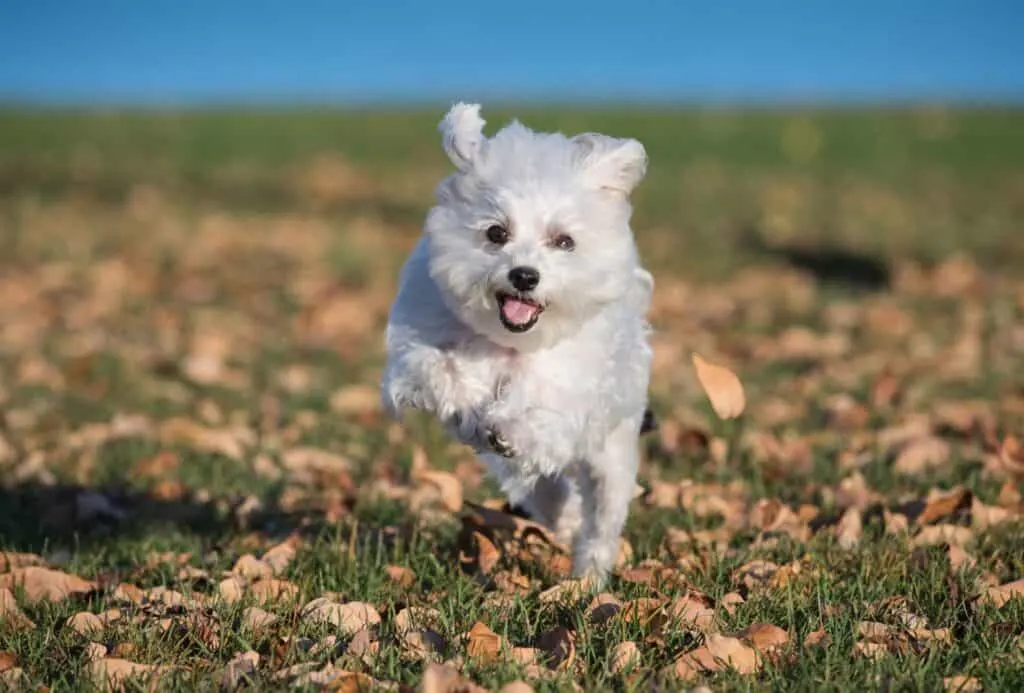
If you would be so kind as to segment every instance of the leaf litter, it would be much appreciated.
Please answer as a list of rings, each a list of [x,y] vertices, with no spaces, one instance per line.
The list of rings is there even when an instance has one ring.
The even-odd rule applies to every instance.
[[[468,451],[438,440],[423,426],[386,423],[380,410],[375,361],[398,260],[415,233],[414,225],[370,214],[344,217],[345,234],[323,212],[398,193],[338,153],[287,166],[285,192],[303,211],[259,214],[189,206],[172,187],[137,183],[122,205],[94,200],[87,165],[68,198],[0,203],[30,233],[0,276],[0,457],[7,500],[0,557],[0,674],[5,682],[54,685],[68,662],[111,688],[193,673],[231,689],[270,681],[322,689],[521,690],[651,684],[661,675],[694,685],[778,687],[801,656],[812,669],[835,655],[856,673],[859,659],[898,660],[929,649],[938,664],[926,676],[948,690],[996,689],[1020,656],[1021,570],[1024,394],[1018,365],[1024,355],[1024,284],[959,252],[930,264],[894,257],[890,287],[874,293],[830,293],[805,270],[754,265],[708,283],[664,268],[652,304],[654,367],[651,396],[661,426],[643,439],[640,485],[616,570],[603,593],[571,577],[570,549],[494,495]],[[850,228],[908,224],[951,213],[932,200],[974,199],[937,178],[929,192],[898,194],[867,179],[845,184],[835,201]],[[813,181],[781,174],[749,181],[766,234],[815,223],[808,201],[826,195]],[[785,130],[782,149],[802,160],[816,155],[823,134],[803,119]],[[714,166],[702,164],[683,171],[688,195],[713,194]],[[1007,644],[980,660],[972,632],[1001,632]],[[70,227],[81,230],[70,258],[41,249],[62,247]],[[417,206],[434,176],[407,175]],[[679,236],[654,229],[641,234],[652,249]],[[253,171],[224,170],[215,180],[252,180]],[[999,197],[987,196],[977,209],[999,214]],[[44,644],[32,633],[57,633]]]

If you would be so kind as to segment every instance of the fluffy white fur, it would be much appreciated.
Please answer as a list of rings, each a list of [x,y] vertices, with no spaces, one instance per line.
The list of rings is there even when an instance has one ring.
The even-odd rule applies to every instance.
[[[653,277],[641,267],[630,225],[630,193],[645,175],[647,156],[640,142],[588,133],[569,138],[559,133],[536,133],[515,121],[487,139],[479,105],[456,104],[440,123],[444,149],[458,170],[440,184],[421,239],[404,266],[386,334],[387,361],[381,386],[385,408],[396,417],[407,407],[430,411],[461,441],[475,448],[513,504],[520,506],[573,547],[575,575],[602,579],[613,565],[635,485],[638,460],[638,437],[646,405],[651,361],[645,316],[653,287]],[[504,294],[544,306],[532,329],[516,332],[502,323],[499,296]],[[531,291],[516,290],[508,274],[515,267],[535,268],[540,280]],[[508,231],[507,243],[491,242],[488,229],[496,226]]]

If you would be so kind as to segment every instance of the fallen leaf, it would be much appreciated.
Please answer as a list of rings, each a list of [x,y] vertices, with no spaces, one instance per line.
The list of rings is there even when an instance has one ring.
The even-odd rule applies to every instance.
[[[947,551],[947,555],[950,562],[950,567],[955,571],[959,571],[972,568],[977,564],[977,560],[962,548],[955,544],[950,544]]]
[[[590,593],[594,585],[592,580],[585,578],[575,579],[565,580],[540,593],[539,599],[542,604],[553,604],[564,603],[578,600],[586,596]]]
[[[16,569],[9,573],[0,576],[0,588],[4,588],[14,591],[19,587],[24,590],[25,598],[31,602],[46,600],[54,602],[62,600],[73,594],[82,594],[90,592],[96,589],[96,583],[64,572],[37,566],[32,566]]]
[[[949,443],[941,438],[931,436],[913,440],[903,447],[896,457],[893,468],[896,473],[905,476],[916,476],[943,466],[948,463],[951,452]]]
[[[0,588],[0,626],[17,630],[26,629],[35,629],[35,624],[20,609],[13,594],[10,589],[4,588]]]
[[[629,641],[619,642],[613,649],[609,661],[609,668],[612,673],[620,674],[626,672],[639,666],[641,661],[639,649],[635,642]]]
[[[990,505],[985,504],[975,497],[971,500],[971,511],[970,509],[972,527],[979,531],[985,531],[992,527],[997,526],[1015,520],[1021,520],[1020,516],[1003,507]]]
[[[820,646],[823,647],[827,647],[831,642],[831,638],[825,629],[818,629],[808,634],[804,640],[803,647],[807,648]]]
[[[698,379],[717,416],[722,419],[732,419],[741,415],[746,405],[745,393],[742,385],[737,376],[727,368],[709,363],[694,351],[692,359]]]
[[[88,665],[88,670],[93,681],[98,685],[105,688],[122,689],[129,680],[142,678],[152,683],[166,675],[179,670],[179,667],[168,665],[143,664],[116,658],[103,658],[92,659]]]
[[[389,579],[394,583],[400,587],[407,588],[411,587],[415,582],[415,573],[407,567],[395,565],[386,565],[385,571]]]
[[[859,641],[854,644],[854,654],[858,655],[867,659],[876,660],[883,658],[887,654],[888,650],[887,645],[877,642]]]
[[[562,626],[557,626],[536,637],[535,647],[544,653],[547,667],[554,670],[563,670],[571,667],[575,660],[576,655],[575,640],[575,634]]]
[[[934,490],[927,495],[925,508],[916,520],[919,525],[930,524],[939,519],[943,519],[951,516],[959,510],[970,504],[972,500],[972,494],[964,486],[957,486],[947,491]]]
[[[915,547],[943,544],[957,545],[962,547],[973,543],[974,535],[971,528],[948,524],[924,526],[914,537],[911,543]]]
[[[499,653],[503,645],[503,639],[482,622],[478,621],[472,627],[468,634],[467,654],[472,658],[485,662],[495,662],[499,657]]]
[[[273,578],[274,572],[270,565],[257,558],[251,554],[245,554],[238,559],[230,572],[251,580],[257,580],[263,578]]]
[[[1018,579],[1018,580],[993,587],[991,587],[978,598],[981,603],[993,605],[997,608],[1001,608],[1005,604],[1011,600],[1024,598],[1024,579]]]
[[[840,519],[836,529],[836,536],[840,547],[846,551],[850,551],[857,547],[860,542],[862,531],[862,520],[861,511],[856,507],[850,507],[844,513]]]
[[[595,596],[587,607],[586,614],[588,621],[596,625],[603,624],[620,612],[623,607],[623,603],[616,597],[609,593],[602,593]]]
[[[743,644],[738,638],[714,634],[707,637],[706,646],[713,657],[725,663],[727,667],[731,668],[742,674],[748,674],[756,672],[761,667],[761,660],[756,650]]]
[[[220,685],[226,688],[232,689],[239,687],[243,681],[255,673],[260,657],[257,652],[250,650],[243,653],[239,653],[228,662],[224,670],[219,678]]]
[[[776,625],[768,623],[754,623],[736,635],[748,643],[758,652],[763,655],[767,655],[787,645],[790,640],[789,633]]]
[[[274,624],[278,620],[277,616],[258,607],[248,607],[243,613],[242,618],[242,622],[245,627],[254,632],[262,630]]]
[[[379,389],[368,385],[356,384],[346,386],[335,392],[330,399],[330,406],[332,410],[343,415],[362,414],[379,411],[381,402]]]
[[[363,629],[381,622],[380,614],[372,605],[364,602],[349,602],[342,604],[322,597],[313,600],[304,606],[301,613],[303,618],[315,623],[327,623],[337,626],[343,635],[350,636]]]
[[[948,693],[979,693],[984,690],[979,681],[974,677],[963,675],[957,675],[943,678],[944,689]]]
[[[263,563],[269,566],[274,576],[279,576],[284,573],[288,566],[296,557],[297,552],[294,540],[289,539],[267,550],[260,559]]]
[[[487,693],[487,689],[477,685],[461,676],[453,667],[431,662],[424,670],[420,685],[420,693]]]
[[[0,573],[5,573],[18,568],[33,566],[41,566],[46,564],[46,561],[40,556],[36,554],[12,552],[0,552]]]
[[[0,651],[0,674],[18,666],[18,659],[15,653],[8,651]]]
[[[294,584],[285,580],[273,579],[262,579],[249,586],[249,591],[258,603],[264,604],[272,602],[284,602],[291,601],[297,598],[299,594],[299,588]]]
[[[514,681],[505,684],[499,691],[499,693],[534,693],[534,689],[527,682],[520,680]]]
[[[701,632],[707,632],[719,629],[718,622],[714,609],[706,601],[691,594],[673,600],[668,607],[668,614],[671,619],[676,619],[679,625],[687,629],[694,629]]]
[[[65,626],[82,636],[89,637],[96,635],[102,632],[105,626],[104,621],[96,614],[89,612],[80,612],[68,618],[65,623]]]

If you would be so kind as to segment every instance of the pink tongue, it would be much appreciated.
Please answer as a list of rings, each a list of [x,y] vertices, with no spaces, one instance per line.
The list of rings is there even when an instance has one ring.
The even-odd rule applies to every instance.
[[[532,320],[536,315],[539,309],[538,306],[518,300],[514,298],[507,298],[500,307],[505,319],[514,324],[525,324]]]

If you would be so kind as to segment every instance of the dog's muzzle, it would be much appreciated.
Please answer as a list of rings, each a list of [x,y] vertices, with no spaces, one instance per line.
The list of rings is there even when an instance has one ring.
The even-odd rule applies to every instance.
[[[500,292],[496,294],[499,311],[499,317],[504,327],[510,332],[523,333],[531,329],[537,322],[544,308],[540,303],[523,295]]]

